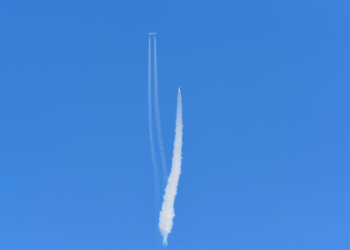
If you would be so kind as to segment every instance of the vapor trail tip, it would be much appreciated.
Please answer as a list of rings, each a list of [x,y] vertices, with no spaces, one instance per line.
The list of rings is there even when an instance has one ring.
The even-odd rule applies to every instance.
[[[178,89],[178,92],[180,92],[180,86]]]

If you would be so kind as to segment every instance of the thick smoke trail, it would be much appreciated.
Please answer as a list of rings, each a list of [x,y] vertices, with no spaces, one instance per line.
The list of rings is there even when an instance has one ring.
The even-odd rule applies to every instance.
[[[151,37],[149,37],[149,41],[148,60],[148,97],[149,125],[149,132],[150,138],[151,150],[153,165],[154,177],[155,181],[156,197],[156,203],[158,203],[159,186],[158,179],[158,173],[156,157],[155,149],[154,145],[153,134],[152,113],[152,93],[151,64]]]
[[[157,129],[158,141],[160,150],[161,162],[162,160],[163,180],[164,186],[165,186],[167,179],[167,170],[165,156],[162,137],[161,126],[160,111],[158,93],[158,83],[157,62],[157,58],[156,41],[156,37],[154,37],[154,87],[155,107],[155,112]]]
[[[167,246],[167,241],[168,235],[171,231],[173,224],[173,219],[175,215],[174,210],[174,203],[178,185],[179,179],[181,172],[182,148],[182,137],[183,133],[182,131],[183,127],[182,120],[182,108],[181,93],[179,88],[177,100],[177,109],[176,122],[175,137],[173,155],[171,172],[168,179],[168,183],[165,190],[164,200],[162,205],[162,209],[160,213],[159,224],[159,228],[163,237],[163,244]]]

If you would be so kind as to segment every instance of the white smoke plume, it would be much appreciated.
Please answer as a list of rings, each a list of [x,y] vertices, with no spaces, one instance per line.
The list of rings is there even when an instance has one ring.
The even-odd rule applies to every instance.
[[[161,128],[160,110],[158,94],[158,83],[157,62],[157,55],[156,42],[156,38],[154,35],[154,93],[155,113],[157,129],[158,143],[159,143],[161,162],[162,160],[163,180],[164,186],[165,186],[167,178],[167,170],[165,156],[163,142]]]
[[[178,183],[181,172],[182,148],[182,137],[183,133],[182,131],[183,127],[182,118],[182,106],[181,93],[179,88],[177,100],[177,109],[176,122],[175,137],[173,155],[171,172],[169,176],[167,185],[165,190],[164,199],[161,210],[159,220],[159,228],[161,233],[163,237],[163,244],[167,245],[168,234],[170,233],[173,225],[173,219],[175,215],[174,210],[174,203],[177,192]]]
[[[149,130],[151,149],[152,159],[155,183],[156,195],[156,203],[158,203],[159,186],[158,179],[158,171],[157,167],[156,154],[154,145],[153,134],[152,111],[152,92],[151,63],[151,37],[149,37],[148,61],[148,108],[149,114],[148,112],[149,124]]]

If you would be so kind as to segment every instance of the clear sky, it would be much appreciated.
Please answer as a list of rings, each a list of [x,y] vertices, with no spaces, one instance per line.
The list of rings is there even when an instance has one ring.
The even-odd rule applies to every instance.
[[[177,88],[181,86],[183,102],[184,141],[182,173],[175,205],[176,214],[168,248],[181,250],[232,249],[243,250],[348,249],[350,245],[350,130],[350,4],[349,0],[273,1],[142,0],[100,1],[31,1],[3,0],[0,4],[0,250],[53,250],[162,249],[155,204],[154,183],[148,130],[147,75],[148,32],[157,32],[160,107],[166,159],[170,166],[174,137]]]

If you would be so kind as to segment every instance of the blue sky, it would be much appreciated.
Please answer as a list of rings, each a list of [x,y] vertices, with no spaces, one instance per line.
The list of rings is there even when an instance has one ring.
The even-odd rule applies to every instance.
[[[169,238],[169,249],[270,249],[347,249],[350,244],[350,181],[350,120],[349,116],[350,84],[350,5],[349,1],[169,1],[5,1],[0,4],[0,249],[16,250],[137,249],[162,249],[160,234],[157,227],[158,212],[154,204],[154,184],[148,132],[147,87],[147,66],[148,32],[157,31],[159,87],[163,136],[167,162],[170,166],[174,135],[177,87],[182,88],[184,129],[183,168],[176,200],[174,226]]]

